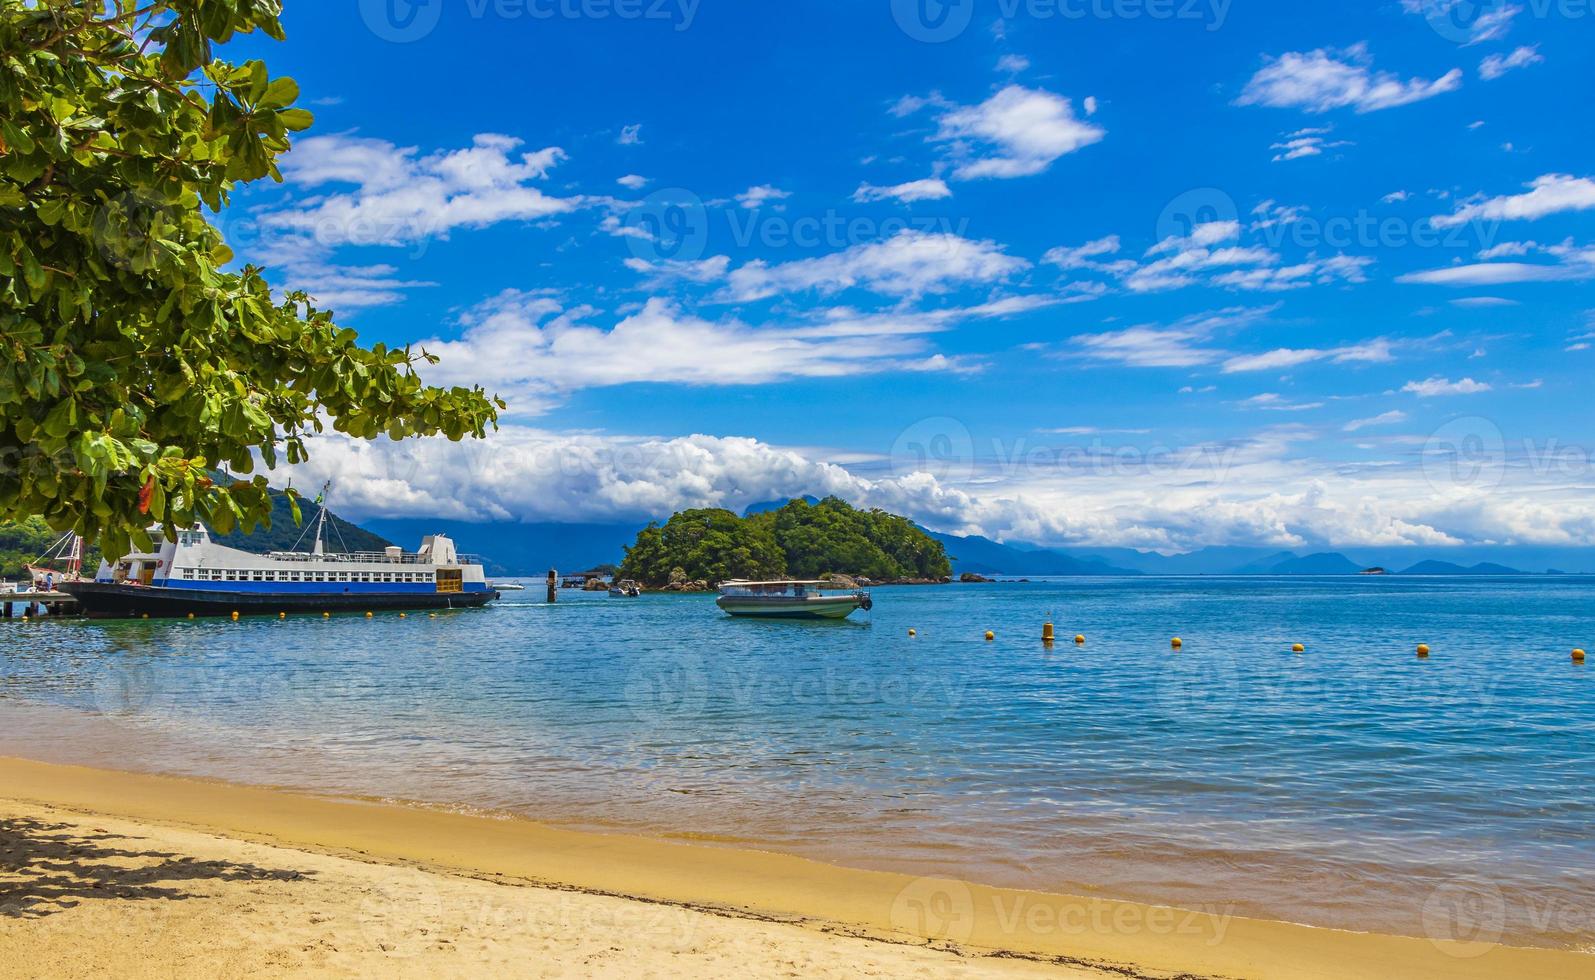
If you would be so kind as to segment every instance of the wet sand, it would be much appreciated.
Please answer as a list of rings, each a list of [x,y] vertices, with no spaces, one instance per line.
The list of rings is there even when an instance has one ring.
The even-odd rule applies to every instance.
[[[1595,956],[1500,946],[1477,934],[1431,939],[1345,932],[1229,916],[847,869],[786,855],[554,829],[530,822],[298,795],[247,786],[0,759],[0,958],[8,974],[58,977],[110,972],[128,976],[421,974],[786,976],[1451,977],[1563,978],[1595,974]]]

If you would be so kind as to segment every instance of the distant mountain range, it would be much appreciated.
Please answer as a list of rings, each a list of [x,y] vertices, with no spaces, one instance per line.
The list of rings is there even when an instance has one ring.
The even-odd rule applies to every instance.
[[[990,576],[1269,575],[1354,575],[1377,567],[1397,575],[1527,575],[1521,567],[1595,573],[1595,550],[1567,548],[1457,548],[1451,561],[1434,559],[1434,549],[1378,548],[1352,556],[1337,552],[1298,552],[1259,547],[1217,546],[1169,556],[1126,548],[1047,548],[1021,542],[1002,543],[983,537],[946,534],[926,530],[947,549],[957,575],[966,572]],[[491,574],[542,577],[550,568],[568,573],[619,562],[646,522],[569,524],[553,523],[474,523],[420,519],[371,519],[360,524],[380,537],[413,549],[426,534],[441,533],[454,537],[462,552],[484,555]],[[788,502],[784,499],[751,504],[743,515],[778,509]],[[818,497],[803,497],[813,505]]]
[[[932,533],[946,548],[957,573],[1023,576],[1119,575],[1356,575],[1377,568],[1337,553],[1299,554],[1240,547],[1212,547],[1181,555],[1168,556],[1125,549],[1107,549],[1089,553],[999,543],[983,537],[969,537]],[[1431,559],[1419,561],[1392,574],[1411,575],[1514,575],[1530,573],[1496,563],[1484,562],[1469,566]]]

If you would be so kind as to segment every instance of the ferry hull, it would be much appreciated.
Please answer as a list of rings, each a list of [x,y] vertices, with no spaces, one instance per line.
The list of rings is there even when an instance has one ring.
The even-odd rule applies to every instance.
[[[93,582],[67,582],[60,589],[76,598],[84,614],[93,618],[148,618],[229,617],[236,611],[240,616],[317,613],[352,613],[401,610],[442,610],[480,607],[500,597],[495,590],[452,593],[252,593],[123,585]]]
[[[819,619],[845,619],[862,606],[860,600],[854,596],[830,597],[807,599],[760,598],[736,596],[722,596],[716,601],[720,608],[732,616],[756,618]]]

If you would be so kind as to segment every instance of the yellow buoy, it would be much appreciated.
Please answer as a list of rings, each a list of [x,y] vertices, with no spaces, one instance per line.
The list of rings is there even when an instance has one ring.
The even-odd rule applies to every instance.
[[[1297,653],[1304,653],[1306,648],[1303,644],[1299,643],[1293,645],[1292,652]]]
[[[1586,659],[1586,652],[1582,649],[1575,649],[1572,653],[1572,659],[1574,663],[1584,663]]]
[[[365,615],[365,618],[369,619],[373,618],[373,613],[372,613],[368,611]]]
[[[142,614],[142,619],[146,620],[150,619],[149,614],[145,613],[146,614]]]
[[[323,616],[324,619],[330,619],[330,612],[328,612],[324,611]]]
[[[1429,655],[1430,651],[1430,647],[1426,644],[1419,644],[1416,649],[1418,656],[1425,657]]]
[[[435,619],[437,618],[437,614],[435,613],[430,613],[429,616],[430,619]]]
[[[231,619],[236,622],[240,618],[240,614],[236,611],[231,613]]]
[[[403,612],[402,612],[400,613],[399,614],[399,618],[403,619],[407,618],[407,614]]]
[[[1075,635],[1074,642],[1078,645],[1084,645],[1086,642],[1086,637],[1083,635]]]
[[[987,641],[991,641],[995,639],[995,633],[992,631],[987,631],[985,634],[985,638]]]
[[[286,612],[279,612],[279,620],[286,620]]]
[[[1055,641],[1055,627],[1053,623],[1049,622],[1044,624],[1043,631],[1043,641],[1050,643]]]
[[[917,630],[910,628],[908,632],[909,637],[913,637],[917,636]]]
[[[191,620],[195,619],[195,614],[191,612],[187,614],[187,619]]]
[[[1176,637],[1171,640],[1171,646],[1176,649],[1183,647],[1183,641],[1180,637]]]

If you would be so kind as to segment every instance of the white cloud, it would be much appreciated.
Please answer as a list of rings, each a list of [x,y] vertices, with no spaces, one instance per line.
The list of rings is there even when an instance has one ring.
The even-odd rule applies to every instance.
[[[938,178],[928,178],[890,186],[878,186],[862,182],[852,198],[855,202],[864,203],[889,199],[895,199],[907,203],[928,200],[936,200],[951,197],[952,193],[946,182]]]
[[[1490,54],[1480,62],[1479,73],[1484,80],[1495,80],[1512,70],[1544,62],[1544,58],[1538,54],[1538,46],[1520,46],[1507,55]]]
[[[650,182],[649,178],[634,174],[630,174],[617,179],[617,183],[626,188],[633,190],[639,190],[645,186]]]
[[[1403,202],[1411,198],[1411,193],[1405,190],[1399,190],[1386,195],[1381,198],[1382,202],[1387,203],[1396,203]]]
[[[1044,254],[1043,261],[1066,270],[1086,270],[1115,278],[1129,292],[1152,293],[1203,285],[1242,291],[1276,292],[1326,284],[1364,282],[1372,258],[1340,255],[1321,258],[1313,255],[1284,266],[1282,254],[1265,245],[1241,244],[1242,225],[1235,220],[1221,220],[1195,225],[1188,234],[1171,236],[1148,248],[1141,263],[1128,258],[1105,260],[1120,251],[1122,244],[1118,236],[1108,236],[1076,247],[1057,246]],[[1276,205],[1273,201],[1264,201],[1252,213],[1261,216],[1249,228],[1255,232],[1300,220],[1303,209]]]
[[[1404,81],[1392,73],[1373,70],[1371,57],[1364,43],[1341,51],[1320,49],[1309,52],[1292,52],[1270,60],[1248,83],[1236,104],[1300,108],[1308,112],[1319,113],[1350,107],[1360,114],[1409,104],[1453,91],[1461,87],[1462,71],[1456,68],[1435,80],[1416,78]]]
[[[580,201],[549,196],[532,184],[545,178],[551,169],[567,157],[557,146],[519,154],[520,139],[486,133],[475,137],[470,148],[421,156],[415,147],[401,148],[385,141],[344,135],[314,137],[300,141],[282,163],[285,176],[293,189],[352,184],[356,190],[322,195],[262,213],[260,224],[269,231],[307,235],[325,248],[345,244],[394,246],[444,236],[457,228],[480,228],[503,222],[540,219],[575,209]]]
[[[791,197],[790,192],[768,185],[751,186],[747,191],[735,196],[736,201],[745,209],[758,209],[768,202],[784,200]]]
[[[1314,410],[1323,407],[1323,401],[1303,403],[1293,402],[1276,393],[1264,393],[1242,400],[1240,406],[1270,411],[1294,412]]]
[[[1452,305],[1464,308],[1491,308],[1510,307],[1520,305],[1517,301],[1494,296],[1459,297],[1450,301]]]
[[[293,262],[274,270],[284,274],[282,289],[305,291],[319,308],[343,312],[402,303],[409,289],[436,287],[436,282],[403,279],[392,265],[355,267],[318,263]]]
[[[1164,368],[1197,366],[1209,363],[1222,354],[1219,350],[1199,346],[1206,338],[1205,332],[1187,328],[1159,328],[1147,326],[1136,326],[1115,331],[1075,336],[1072,341],[1080,353],[1089,358],[1137,367]]]
[[[1009,54],[1001,57],[998,62],[997,67],[999,71],[1011,73],[1019,73],[1027,70],[1031,64],[1028,58],[1020,55]]]
[[[1393,360],[1392,343],[1383,337],[1363,343],[1327,349],[1306,348],[1302,349],[1282,348],[1257,354],[1235,356],[1225,361],[1222,369],[1224,373],[1282,370],[1314,362],[1327,360],[1337,364],[1352,363],[1384,363]]]
[[[300,486],[337,475],[343,488],[339,509],[355,518],[423,516],[466,520],[645,522],[687,507],[724,507],[740,512],[748,503],[808,493],[827,494],[907,515],[936,530],[1053,545],[1126,546],[1174,553],[1213,543],[1298,548],[1325,541],[1338,546],[1445,546],[1468,542],[1595,545],[1595,506],[1585,488],[1550,468],[1509,469],[1503,493],[1489,483],[1447,482],[1412,455],[1317,462],[1300,454],[1297,444],[1310,437],[1301,425],[1279,425],[1226,442],[1155,446],[1133,479],[1126,479],[1123,455],[1100,467],[1055,463],[1034,452],[1023,466],[977,463],[967,481],[922,471],[909,459],[894,459],[887,445],[874,454],[781,447],[743,436],[661,436],[560,433],[510,423],[483,442],[450,443],[440,439],[365,442],[333,434],[314,440],[311,461],[294,472]],[[824,459],[847,456],[845,467]]]
[[[479,384],[504,396],[517,415],[545,411],[570,391],[637,383],[753,385],[797,378],[841,377],[891,370],[958,370],[970,366],[954,358],[932,359],[925,337],[980,314],[958,309],[933,313],[860,313],[844,308],[824,310],[797,320],[756,326],[734,318],[716,321],[689,315],[667,300],[655,298],[608,328],[592,325],[599,312],[589,307],[566,308],[557,296],[510,290],[470,310],[461,320],[464,332],[458,340],[428,340],[419,345],[442,359],[423,373],[435,384]]]
[[[1563,174],[1545,174],[1526,185],[1531,189],[1526,193],[1476,200],[1466,203],[1451,215],[1436,216],[1431,221],[1438,227],[1450,227],[1478,220],[1535,220],[1555,213],[1584,211],[1595,208],[1595,180]]]
[[[734,301],[753,301],[784,293],[814,289],[826,293],[859,286],[890,295],[912,296],[945,291],[962,285],[998,282],[1030,266],[1025,260],[1008,255],[995,242],[969,240],[954,234],[905,229],[888,240],[857,245],[833,254],[772,265],[762,260],[753,260],[730,273],[727,298]]]
[[[1349,421],[1343,427],[1343,432],[1356,432],[1369,427],[1386,425],[1399,423],[1407,420],[1409,416],[1405,412],[1398,410],[1391,410],[1376,416]]]
[[[697,260],[660,260],[652,262],[638,257],[626,258],[623,263],[628,269],[650,276],[647,285],[673,280],[683,280],[700,284],[713,282],[723,279],[728,272],[730,260],[728,256],[720,255]]]
[[[1469,376],[1456,381],[1437,376],[1421,381],[1411,381],[1402,387],[1402,391],[1424,397],[1473,394],[1484,393],[1492,390],[1492,386],[1488,383],[1476,381]]]
[[[1105,263],[1098,261],[1101,257],[1118,253],[1121,248],[1121,241],[1118,235],[1111,235],[1076,247],[1056,247],[1049,250],[1043,255],[1043,261],[1065,270],[1080,269],[1089,269],[1103,271],[1132,270],[1137,266],[1133,260]]]
[[[1098,100],[1093,96],[1087,96],[1082,103],[1085,112],[1087,116],[1094,116],[1098,110]]]
[[[1541,245],[1533,242],[1521,243],[1507,243],[1481,252],[1481,256],[1499,254],[1520,255],[1530,251],[1547,255],[1554,259],[1556,263],[1486,262],[1460,265],[1411,273],[1397,277],[1397,282],[1461,287],[1472,286],[1490,286],[1517,283],[1579,281],[1595,278],[1595,245],[1577,246],[1568,240],[1555,245]]]
[[[1169,325],[1143,324],[1106,332],[1076,335],[1070,339],[1071,349],[1061,356],[1079,357],[1122,364],[1133,367],[1161,368],[1194,367],[1209,364],[1228,356],[1226,352],[1209,344],[1215,334],[1241,329],[1263,319],[1274,311],[1275,307],[1252,308],[1233,307],[1209,313],[1186,317]]]
[[[1332,131],[1332,127],[1323,127],[1297,130],[1281,137],[1279,142],[1272,144],[1270,148],[1279,152],[1272,158],[1272,162],[1281,162],[1322,155],[1325,150],[1354,145],[1350,140],[1331,140],[1327,137]]]
[[[1472,45],[1503,38],[1509,33],[1512,20],[1523,11],[1523,7],[1507,3],[1480,2],[1480,0],[1401,0],[1401,5],[1406,12],[1423,16],[1438,28],[1443,28],[1445,37]]]
[[[1107,131],[1076,116],[1070,100],[1046,91],[1011,84],[977,106],[951,106],[938,117],[939,130],[933,139],[949,144],[956,179],[1015,178],[1040,174],[1059,158],[1102,140]]]
[[[642,140],[640,134],[641,128],[640,124],[624,125],[616,141],[621,145],[634,145],[641,144]]]
[[[1535,241],[1507,241],[1481,250],[1477,253],[1477,257],[1482,260],[1491,260],[1504,257],[1521,257],[1539,251],[1542,247]]]

